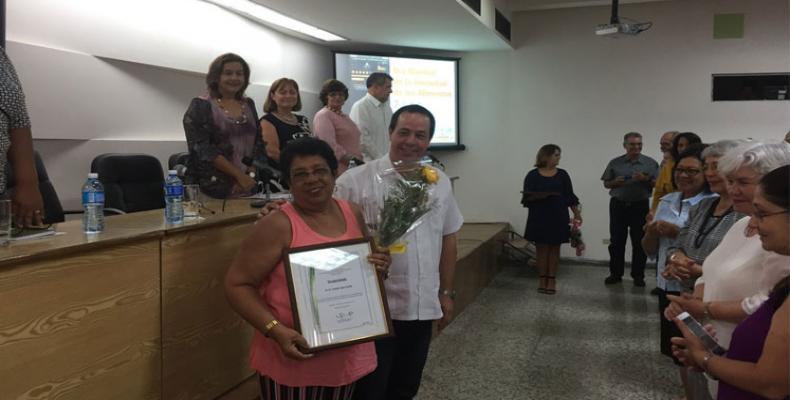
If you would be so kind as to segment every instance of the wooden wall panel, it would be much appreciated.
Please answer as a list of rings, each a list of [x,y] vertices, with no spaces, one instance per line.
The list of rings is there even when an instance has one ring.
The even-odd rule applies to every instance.
[[[162,243],[163,317],[163,399],[213,399],[237,385],[254,372],[248,366],[248,350],[253,329],[231,309],[224,296],[223,280],[226,272],[242,241],[249,233],[252,226],[252,219],[230,225],[180,232],[165,237]]]
[[[0,378],[0,397],[12,399],[159,399],[161,394],[159,240],[155,238],[91,250],[80,254],[0,268]]]

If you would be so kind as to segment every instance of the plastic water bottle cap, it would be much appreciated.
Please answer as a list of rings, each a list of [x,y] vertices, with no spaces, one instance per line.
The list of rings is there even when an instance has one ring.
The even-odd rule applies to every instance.
[[[175,170],[168,170],[168,175],[177,175],[177,171]]]
[[[98,179],[98,173],[96,173],[92,172],[88,174],[88,178],[93,179]]]

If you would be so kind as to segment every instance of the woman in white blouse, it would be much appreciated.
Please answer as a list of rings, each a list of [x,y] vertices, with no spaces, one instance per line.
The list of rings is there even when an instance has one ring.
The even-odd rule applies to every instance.
[[[737,324],[754,311],[767,299],[768,293],[778,279],[790,273],[790,257],[765,251],[756,232],[749,228],[750,217],[737,221],[724,237],[720,244],[705,260],[702,267],[703,275],[697,281],[693,295],[667,296],[673,302],[664,314],[669,320],[674,319],[681,311],[687,311],[699,319],[709,320],[717,333],[717,340],[725,348],[729,347],[732,332]],[[728,190],[735,210],[751,216],[755,211],[752,202],[757,185],[764,174],[783,165],[790,165],[790,143],[785,142],[768,144],[749,142],[730,151],[719,160],[719,170],[728,178]],[[710,387],[715,397],[716,385],[711,381]]]

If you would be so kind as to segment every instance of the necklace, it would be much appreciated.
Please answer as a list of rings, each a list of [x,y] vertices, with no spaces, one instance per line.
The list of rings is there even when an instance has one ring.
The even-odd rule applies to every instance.
[[[717,217],[713,216],[713,214],[719,202],[718,197],[711,205],[706,213],[705,218],[702,223],[700,229],[698,236],[694,240],[694,246],[697,250],[701,247],[706,238],[717,226],[725,217],[733,211],[732,206],[727,209],[721,216]],[[711,218],[715,219],[714,223],[706,230],[706,226]]]
[[[223,111],[227,118],[233,122],[238,125],[247,124],[246,106],[245,102],[240,102],[241,114],[239,118],[234,118],[227,109],[223,106],[221,98],[217,98],[216,101],[221,110]]]
[[[293,114],[289,112],[288,114],[283,115],[275,111],[273,113],[276,117],[284,122],[288,123],[292,125],[296,125],[298,121],[296,116]]]
[[[344,115],[342,111],[342,109],[336,109],[329,107],[331,106],[326,106],[327,109],[336,114],[342,116]]]

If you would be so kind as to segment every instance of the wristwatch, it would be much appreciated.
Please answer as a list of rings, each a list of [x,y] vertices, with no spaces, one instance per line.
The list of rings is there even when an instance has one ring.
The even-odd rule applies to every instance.
[[[454,300],[456,296],[456,292],[455,290],[447,289],[440,289],[439,293],[440,297],[441,295],[448,296],[452,299]]]

